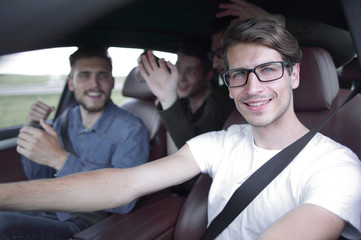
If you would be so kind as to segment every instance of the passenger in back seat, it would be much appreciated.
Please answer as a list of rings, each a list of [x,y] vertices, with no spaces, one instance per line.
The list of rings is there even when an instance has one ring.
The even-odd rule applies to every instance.
[[[210,40],[199,38],[188,38],[183,41],[177,54],[178,58],[176,65],[170,64],[171,73],[165,68],[149,68],[149,61],[157,61],[151,51],[142,54],[139,66],[140,72],[158,101],[157,108],[163,122],[177,148],[182,147],[186,141],[193,137],[202,133],[222,129],[223,125],[229,114],[234,109],[234,104],[226,93],[227,89],[223,87],[224,94],[219,94],[224,98],[214,102],[215,93],[212,90],[211,80],[214,78],[214,72],[207,56],[210,49]],[[178,193],[187,195],[193,186],[197,178],[195,178],[173,189]],[[165,66],[165,60],[160,58],[159,62],[160,66]],[[134,74],[134,77],[142,77]]]
[[[147,83],[150,89],[157,98],[158,102],[157,107],[164,124],[167,130],[170,134],[175,144],[178,149],[183,146],[188,139],[205,132],[221,129],[229,113],[233,110],[234,106],[233,102],[228,99],[226,87],[223,94],[219,95],[225,97],[217,102],[220,106],[208,101],[214,97],[211,81],[214,76],[214,72],[207,56],[210,49],[210,40],[199,38],[191,38],[183,41],[178,52],[178,59],[176,65],[170,64],[171,73],[166,68],[164,59],[157,60],[161,67],[149,68],[149,61],[156,61],[150,50],[146,54],[142,54],[139,66],[140,73]]]
[[[129,168],[145,163],[148,158],[148,140],[147,131],[140,119],[114,105],[110,98],[111,92],[114,86],[114,79],[112,75],[112,64],[106,50],[102,48],[93,48],[82,47],[70,56],[71,73],[68,79],[69,89],[73,92],[78,105],[69,109],[67,115],[62,114],[53,124],[53,128],[43,122],[53,109],[45,104],[40,102],[33,104],[27,123],[20,131],[17,150],[23,156],[22,161],[25,172],[29,180],[47,178],[56,178],[76,173],[106,168]],[[136,199],[125,206],[100,212],[78,214],[62,212],[5,213],[0,213],[0,239],[12,239],[18,236],[28,239],[66,239],[112,213],[126,214],[134,207]],[[64,147],[65,138],[61,133],[63,128],[69,134],[68,140],[74,149]],[[45,131],[38,129],[39,122]],[[63,119],[66,124],[62,125]]]

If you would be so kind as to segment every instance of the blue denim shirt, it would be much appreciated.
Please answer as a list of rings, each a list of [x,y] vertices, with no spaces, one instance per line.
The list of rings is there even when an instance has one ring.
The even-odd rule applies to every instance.
[[[62,169],[57,172],[55,169],[46,166],[40,165],[22,156],[23,167],[28,179],[34,179],[60,177],[75,173],[94,170],[104,168],[124,168],[133,167],[144,163],[148,160],[149,150],[149,143],[147,131],[142,121],[130,113],[118,107],[111,101],[110,101],[102,115],[92,127],[84,129],[80,112],[80,107],[76,106],[68,111],[68,133],[77,156],[69,153]],[[106,211],[123,214],[127,213],[134,207],[136,200],[124,206]],[[59,220],[66,220],[75,217],[68,213],[57,213]],[[54,121],[53,127],[60,137],[60,124],[61,116]]]

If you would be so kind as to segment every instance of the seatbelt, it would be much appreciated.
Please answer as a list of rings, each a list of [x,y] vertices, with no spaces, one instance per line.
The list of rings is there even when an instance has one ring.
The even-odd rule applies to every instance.
[[[69,107],[62,112],[60,123],[61,126],[60,131],[61,137],[63,141],[64,147],[65,150],[77,156],[73,148],[68,132],[68,115]]]
[[[338,107],[338,108],[327,117],[319,124],[302,137],[281,151],[269,160],[255,172],[235,191],[226,205],[219,215],[213,220],[200,239],[201,240],[210,240],[215,238],[238,216],[267,185],[281,173],[286,166],[290,163],[313,137],[316,133],[320,131],[324,126],[336,113],[342,107],[356,95],[361,91],[361,82]]]
[[[67,151],[78,157],[75,152],[68,133],[68,112],[71,107],[67,107],[63,112],[60,117],[61,117],[60,124],[60,132],[62,140],[63,140],[64,148]],[[74,213],[76,216],[90,226],[109,216],[110,215],[108,212],[104,211],[96,211],[98,212],[84,213]]]

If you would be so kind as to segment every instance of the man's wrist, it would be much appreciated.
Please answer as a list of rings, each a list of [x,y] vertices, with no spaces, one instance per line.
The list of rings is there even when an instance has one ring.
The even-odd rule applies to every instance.
[[[177,95],[169,97],[168,98],[162,101],[160,101],[160,103],[162,107],[163,110],[165,110],[171,107],[176,101],[178,97],[177,96]]]
[[[65,150],[62,154],[62,156],[56,161],[54,161],[54,166],[51,166],[58,171],[60,171],[63,167],[67,158],[68,152],[65,152]]]
[[[26,124],[23,125],[28,126],[35,127],[33,128],[39,127],[40,123],[41,122],[37,121],[30,120],[24,123]]]

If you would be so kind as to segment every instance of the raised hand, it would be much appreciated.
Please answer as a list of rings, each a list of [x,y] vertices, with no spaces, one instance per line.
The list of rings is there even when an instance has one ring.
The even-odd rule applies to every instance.
[[[45,123],[43,119],[41,119],[40,122],[45,131],[40,129],[28,126],[23,127],[20,131],[17,142],[17,152],[21,154],[35,162],[42,165],[46,165],[55,169],[60,170],[64,164],[68,153],[64,151],[60,143],[58,135],[52,127]]]
[[[219,5],[220,9],[224,9],[225,10],[216,14],[216,17],[219,18],[227,16],[234,16],[238,18],[234,20],[231,22],[237,21],[241,21],[249,18],[258,17],[262,17],[275,20],[277,23],[283,27],[285,27],[285,18],[283,15],[279,14],[272,14],[268,12],[260,7],[251,3],[247,2],[243,0],[230,0],[230,3],[222,3]]]
[[[175,66],[171,63],[162,59],[157,60],[150,50],[145,53],[147,54],[142,54],[140,60],[139,65],[139,69],[142,76],[148,85],[150,89],[160,102],[164,110],[168,108],[176,101],[177,97],[177,90],[179,74]]]

